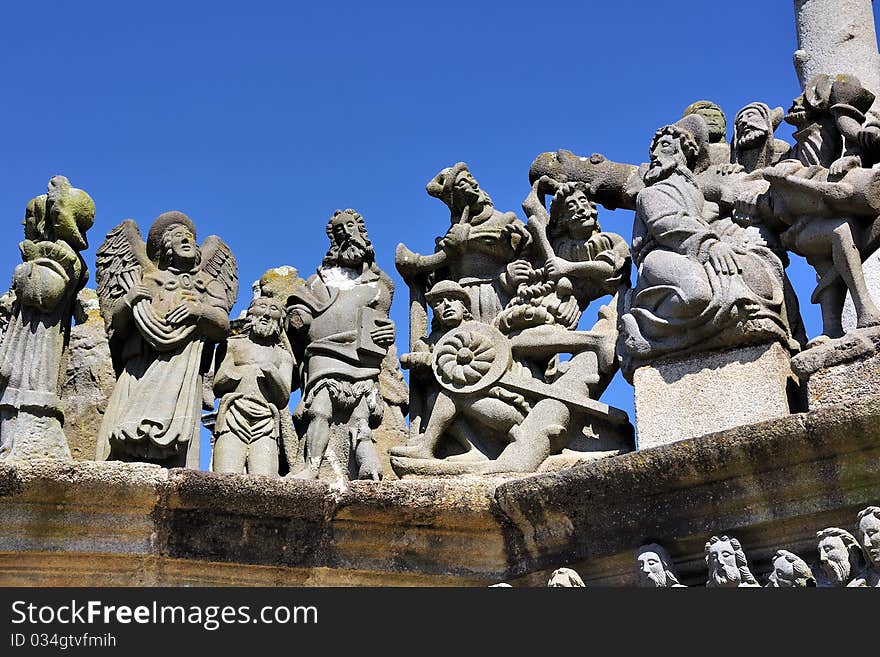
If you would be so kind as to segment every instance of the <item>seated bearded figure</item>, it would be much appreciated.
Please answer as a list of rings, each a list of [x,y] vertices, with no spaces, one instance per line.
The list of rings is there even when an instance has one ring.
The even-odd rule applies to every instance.
[[[744,229],[727,218],[711,217],[717,209],[708,205],[692,171],[706,139],[706,126],[700,117],[692,115],[659,130],[652,141],[650,165],[644,176],[646,187],[637,195],[632,254],[638,267],[638,281],[624,315],[622,345],[625,373],[631,373],[637,366],[666,355],[777,340],[794,350],[799,347],[791,337],[784,301],[784,268],[779,258]]]

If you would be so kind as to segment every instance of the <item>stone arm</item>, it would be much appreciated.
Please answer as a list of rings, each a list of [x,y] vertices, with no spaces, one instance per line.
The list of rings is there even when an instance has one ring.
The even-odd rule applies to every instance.
[[[226,306],[227,302],[226,297],[219,283],[211,282],[201,304],[197,325],[199,332],[209,340],[218,343],[223,341],[227,337],[229,326],[229,310]]]
[[[648,237],[657,245],[670,251],[685,255],[703,263],[708,260],[710,247],[721,239],[700,217],[691,216],[683,212],[680,203],[662,186],[647,187],[638,195],[636,211],[636,215],[644,224]]]
[[[414,343],[412,351],[401,355],[400,360],[402,369],[410,370],[415,375],[423,377],[430,373],[432,357],[432,350],[431,346],[426,339],[420,339]]]
[[[214,375],[213,388],[215,395],[220,396],[233,392],[236,390],[244,374],[241,369],[236,364],[236,344],[241,338],[233,338],[228,341],[225,355],[220,365],[217,369]]]
[[[279,408],[283,408],[287,406],[292,391],[294,362],[292,356],[286,356],[279,359],[279,361],[262,368],[262,385],[267,389],[269,401],[273,402]]]

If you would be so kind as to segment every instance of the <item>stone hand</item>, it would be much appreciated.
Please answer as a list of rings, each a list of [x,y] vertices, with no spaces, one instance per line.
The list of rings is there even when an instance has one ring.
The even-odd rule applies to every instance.
[[[371,339],[378,345],[384,347],[389,346],[394,342],[395,336],[395,325],[389,321],[388,325],[379,326],[371,331],[370,334]]]
[[[715,272],[720,276],[732,276],[741,273],[741,268],[730,245],[723,242],[716,242],[709,250],[709,262]]]
[[[529,194],[523,202],[522,207],[527,217],[538,217],[542,219],[548,218],[546,208],[539,197],[539,189],[546,189],[551,184],[551,180],[547,175],[542,175],[539,179],[535,181]]]
[[[132,306],[136,305],[139,301],[143,300],[152,301],[152,295],[148,287],[141,283],[131,288],[125,297],[128,305]]]
[[[182,303],[167,314],[165,319],[169,324],[176,325],[181,325],[188,322],[194,322],[198,320],[201,314],[199,304],[191,301]]]
[[[463,244],[467,241],[469,234],[470,224],[453,224],[442,239],[440,245],[444,250],[449,249],[455,250],[460,249]]]
[[[852,169],[859,168],[861,165],[861,158],[857,156],[845,156],[838,159],[829,166],[829,175],[832,177],[840,177]]]
[[[409,352],[401,355],[400,360],[402,368],[408,370],[429,368],[431,366],[432,358],[430,352]]]
[[[569,264],[564,260],[558,257],[552,257],[547,260],[545,264],[545,270],[549,278],[553,280],[557,280],[563,276],[567,276],[570,270]]]
[[[511,282],[516,285],[529,282],[534,274],[534,270],[528,262],[524,260],[517,260],[507,265],[507,270],[508,276]]]

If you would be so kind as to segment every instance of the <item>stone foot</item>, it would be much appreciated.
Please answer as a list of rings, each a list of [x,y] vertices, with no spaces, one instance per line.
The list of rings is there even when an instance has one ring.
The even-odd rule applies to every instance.
[[[416,442],[392,447],[389,453],[393,456],[412,458],[422,458],[427,459],[434,458],[432,451],[425,443],[419,442]]]

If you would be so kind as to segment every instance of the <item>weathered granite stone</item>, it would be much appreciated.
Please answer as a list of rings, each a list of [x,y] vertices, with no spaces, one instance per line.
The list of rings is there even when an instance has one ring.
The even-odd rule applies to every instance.
[[[710,160],[713,165],[725,164],[730,162],[730,147],[727,142],[727,118],[721,107],[712,101],[701,100],[693,103],[684,110],[682,118],[691,114],[697,114],[703,118],[708,128],[708,147]]]
[[[552,573],[547,584],[548,587],[585,587],[585,584],[577,572],[570,568],[559,568]]]
[[[832,527],[817,532],[819,560],[824,576],[819,582],[819,586],[832,587],[847,586],[863,568],[864,558],[861,547],[853,535],[849,532],[843,529]]]
[[[668,359],[637,369],[633,377],[638,445],[641,450],[742,425],[784,416],[795,410],[790,407],[790,390],[794,384],[788,352],[777,343],[769,343],[729,350],[703,353],[678,360]]]
[[[773,569],[770,573],[766,587],[771,588],[799,588],[816,587],[817,583],[812,571],[807,563],[797,555],[787,550],[778,550],[774,556],[772,563]]]
[[[209,236],[199,249],[194,224],[185,214],[174,211],[161,214],[152,225],[145,245],[134,220],[126,220],[110,231],[96,254],[98,294],[118,378],[98,434],[97,460],[145,461],[175,467],[199,468],[199,443],[203,405],[203,375],[213,359],[214,346],[225,339],[229,326],[229,313],[236,300],[238,284],[237,264],[228,246],[217,236]]]
[[[666,549],[656,543],[652,543],[640,547],[636,554],[636,577],[637,585],[641,587],[663,588],[684,587],[680,583],[671,558]]]
[[[841,338],[814,346],[792,359],[792,368],[805,386],[808,408],[813,409],[874,395],[880,390],[880,326],[851,332]]]
[[[69,459],[71,455],[63,430],[64,416],[59,396],[64,356],[68,343],[76,296],[89,277],[81,252],[88,247],[86,232],[94,224],[95,204],[85,191],[72,187],[66,177],[56,176],[49,181],[47,193],[28,202],[23,223],[25,240],[18,244],[23,262],[14,269],[12,291],[15,297],[0,348],[0,462],[46,457]]]
[[[85,315],[85,321],[72,327],[64,375],[61,387],[61,400],[64,407],[65,417],[64,432],[74,460],[94,460],[98,432],[103,415],[116,380],[107,338],[100,312],[96,291],[86,287],[78,294],[78,302]]]
[[[862,271],[868,291],[875,304],[880,305],[880,248],[866,258],[862,264]],[[847,292],[842,314],[842,327],[846,333],[856,328],[856,312],[851,293]]]
[[[721,536],[712,536],[705,546],[708,574],[707,587],[756,587],[760,586],[749,568],[747,557],[740,541],[733,537],[723,535]]]
[[[388,315],[395,289],[389,276],[378,267],[362,216],[353,209],[335,211],[325,227],[331,246],[317,272],[304,285],[293,290],[288,300],[290,317],[291,342],[302,365],[302,401],[295,414],[305,426],[302,443],[303,448],[291,470],[301,479],[382,479],[382,468],[373,433],[383,418],[384,403],[380,395],[379,376],[390,345],[394,342],[395,327]]]
[[[880,587],[880,506],[869,506],[858,513],[857,537],[866,561],[866,567],[847,586],[854,587]]]
[[[880,61],[873,9],[871,0],[794,0],[798,48],[794,55],[794,64],[802,87],[817,74],[830,74],[849,73],[855,75],[867,85],[876,95],[880,95]]]

